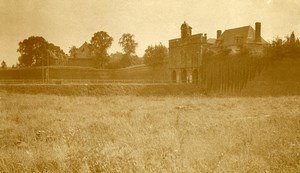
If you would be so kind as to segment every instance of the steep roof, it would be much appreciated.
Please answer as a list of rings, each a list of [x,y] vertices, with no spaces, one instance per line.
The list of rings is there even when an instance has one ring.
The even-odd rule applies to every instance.
[[[224,46],[236,45],[237,44],[236,41],[237,38],[241,39],[241,42],[244,43],[255,43],[255,30],[250,26],[245,26],[243,27],[236,28],[225,30],[224,33],[217,39],[220,40],[221,40],[221,44]],[[261,44],[265,44],[267,43],[261,36]]]

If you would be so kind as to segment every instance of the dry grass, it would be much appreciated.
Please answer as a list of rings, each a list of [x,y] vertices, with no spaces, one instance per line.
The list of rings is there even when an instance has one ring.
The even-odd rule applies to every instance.
[[[300,172],[300,97],[233,98],[181,97],[104,96],[96,97],[73,96],[35,95],[15,94],[0,92],[0,172]]]

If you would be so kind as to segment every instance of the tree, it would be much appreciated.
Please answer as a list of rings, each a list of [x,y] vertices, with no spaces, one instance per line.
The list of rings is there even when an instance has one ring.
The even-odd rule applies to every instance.
[[[112,69],[117,69],[122,68],[121,59],[122,61],[123,54],[120,52],[114,52],[116,53],[112,53],[110,56],[109,61],[107,67],[107,68]]]
[[[91,43],[97,62],[97,66],[101,68],[105,67],[104,66],[108,61],[108,56],[107,49],[111,46],[113,39],[113,38],[109,36],[106,32],[102,31],[95,33],[93,37],[91,39]]]
[[[125,54],[130,55],[135,54],[135,50],[138,45],[133,38],[135,36],[132,34],[126,33],[125,32],[119,40],[119,43],[122,47]]]
[[[54,58],[61,60],[59,59],[65,59],[66,55],[59,47],[51,43],[49,43],[42,37],[40,37],[32,36],[27,39],[26,39],[21,42],[19,42],[19,47],[17,51],[22,55],[19,58],[19,59],[20,66],[34,66],[51,65],[47,63],[49,62]]]
[[[290,43],[294,44],[296,41],[296,40],[294,32],[292,32],[290,36],[290,40],[289,38]]]
[[[1,67],[2,69],[6,69],[7,67],[6,62],[4,61],[1,62]]]
[[[124,62],[122,62],[124,55],[124,54],[120,52],[116,52],[111,54],[110,55],[109,61],[106,67],[109,69],[116,69],[123,68],[124,66]],[[129,58],[131,58],[130,61],[131,64],[129,65],[138,65],[143,64],[143,58],[141,58],[135,55],[134,55]]]
[[[121,60],[121,65],[122,67],[126,67],[132,65],[132,60],[134,55],[135,57],[135,50],[138,45],[133,38],[135,36],[132,34],[126,33],[125,32],[119,40],[120,47],[121,46],[122,46],[124,53],[124,54]]]
[[[299,40],[295,35],[293,31],[290,36],[286,36],[285,39],[282,39],[278,37],[273,40],[271,44],[267,47],[265,51],[265,55],[268,60],[268,61],[273,62],[277,60],[279,60],[289,58],[296,58],[300,57],[300,45]]]
[[[69,51],[70,57],[75,58],[77,57],[76,54],[77,49],[76,46],[72,46]]]
[[[159,45],[152,46],[148,46],[148,47],[145,51],[144,58],[145,64],[154,66],[160,64],[164,63],[166,60],[168,56],[168,49],[160,43]]]

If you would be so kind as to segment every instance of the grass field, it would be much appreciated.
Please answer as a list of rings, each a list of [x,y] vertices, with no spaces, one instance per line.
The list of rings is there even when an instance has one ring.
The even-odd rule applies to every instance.
[[[190,97],[181,96],[177,97],[143,96],[100,96],[96,97],[74,96],[62,96],[38,94],[32,95],[10,93],[2,91],[0,95],[0,172],[300,172],[300,96],[291,97],[237,98]]]

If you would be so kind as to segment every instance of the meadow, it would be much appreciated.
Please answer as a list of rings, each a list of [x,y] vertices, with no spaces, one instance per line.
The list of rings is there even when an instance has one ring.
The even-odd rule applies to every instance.
[[[180,96],[137,96],[133,95],[81,96],[64,96],[41,94],[24,94],[1,91],[0,96],[0,172],[265,172],[300,172],[300,96],[272,97],[234,97]]]

